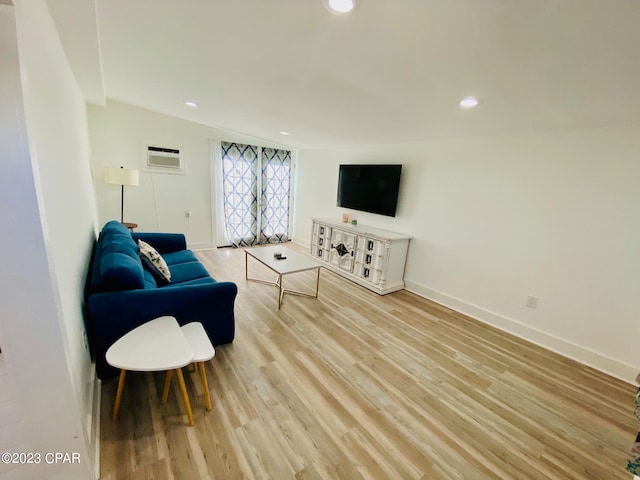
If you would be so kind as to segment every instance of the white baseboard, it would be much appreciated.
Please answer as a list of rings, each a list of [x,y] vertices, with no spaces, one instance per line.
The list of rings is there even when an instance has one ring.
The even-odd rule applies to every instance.
[[[187,249],[194,250],[203,250],[214,249],[218,247],[214,244],[210,243],[188,243],[187,245]]]
[[[514,335],[539,346],[569,358],[631,384],[636,385],[635,379],[638,374],[638,368],[624,363],[589,349],[552,335],[496,313],[417,283],[405,279],[405,286],[406,290],[445,306],[482,322]]]

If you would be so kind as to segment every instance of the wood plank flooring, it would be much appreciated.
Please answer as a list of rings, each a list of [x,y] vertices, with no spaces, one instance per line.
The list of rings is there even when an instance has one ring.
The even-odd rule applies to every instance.
[[[236,339],[233,344],[216,347],[216,357],[206,365],[213,410],[207,413],[198,372],[184,371],[196,425],[189,428],[178,388],[172,388],[168,404],[160,405],[164,373],[128,374],[118,422],[110,420],[117,380],[103,382],[101,425],[101,479],[429,479],[630,479],[624,468],[638,426],[633,416],[634,387],[402,290],[382,297],[322,269],[319,300],[287,295],[279,312],[275,287],[244,281],[244,251],[220,249],[196,252],[215,279],[235,281],[239,289],[236,305]],[[314,289],[315,273],[308,272],[285,278],[285,286],[297,289]],[[273,280],[273,274],[258,264],[250,264],[251,274]]]

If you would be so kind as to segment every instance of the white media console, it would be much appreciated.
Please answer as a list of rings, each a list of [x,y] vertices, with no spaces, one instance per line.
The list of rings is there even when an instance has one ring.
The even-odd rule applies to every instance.
[[[361,225],[354,225],[331,219],[312,219],[311,255],[322,262],[325,267],[379,294],[386,294],[405,288],[403,279],[410,236]]]

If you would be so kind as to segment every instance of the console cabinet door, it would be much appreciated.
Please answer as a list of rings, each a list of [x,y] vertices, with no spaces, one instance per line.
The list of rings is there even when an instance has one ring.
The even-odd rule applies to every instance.
[[[320,260],[329,261],[329,248],[331,240],[331,227],[314,222],[312,230],[311,253],[312,256]]]
[[[329,262],[340,269],[348,272],[352,272],[355,258],[356,239],[356,235],[352,233],[333,228],[331,235]]]
[[[384,270],[386,266],[385,251],[385,246],[387,242],[364,236],[359,236],[357,245],[356,262],[354,273],[359,277],[378,286],[384,286],[385,278]]]

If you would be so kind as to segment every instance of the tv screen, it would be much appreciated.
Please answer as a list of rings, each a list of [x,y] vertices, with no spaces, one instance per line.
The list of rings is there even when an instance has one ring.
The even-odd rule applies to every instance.
[[[402,165],[397,164],[389,165],[372,164],[370,165],[344,164],[339,166],[339,173],[337,199],[337,206],[367,212],[389,216],[395,216],[396,211]]]

